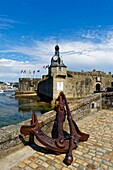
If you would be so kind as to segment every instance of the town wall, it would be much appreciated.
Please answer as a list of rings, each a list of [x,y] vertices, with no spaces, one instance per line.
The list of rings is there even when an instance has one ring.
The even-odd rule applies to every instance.
[[[65,93],[68,98],[80,98],[88,96],[94,93],[94,92],[98,92],[98,87],[95,86],[99,85],[99,92],[103,92],[108,87],[113,87],[113,75],[112,77],[111,73],[107,74],[103,72],[94,70],[91,72],[77,72],[67,71],[66,85],[65,89]]]
[[[50,101],[52,100],[53,92],[53,79],[54,78],[50,77],[48,78],[47,78],[39,82],[37,86],[37,94],[42,98],[45,100],[49,100],[47,101],[51,100]]]
[[[102,96],[102,108],[105,109],[113,109],[113,92],[109,92],[107,93],[103,93]]]
[[[80,98],[88,96],[95,93],[96,92],[103,92],[108,87],[113,87],[113,76],[110,71],[108,74],[107,74],[101,71],[99,71],[93,70],[92,72],[88,72],[80,71],[82,72],[67,71],[66,68],[61,69],[63,70],[65,69],[65,73],[62,71],[61,72],[57,71],[57,67],[53,67],[52,69],[53,71],[52,76],[50,75],[43,76],[43,78],[42,79],[34,78],[35,79],[29,78],[20,78],[19,81],[19,91],[17,91],[15,95],[20,94],[33,93],[37,91],[37,92],[42,99],[43,100],[55,100],[57,97],[60,91],[63,91],[59,89],[57,89],[57,84],[58,82],[62,82],[63,84],[63,90],[65,94],[66,94],[67,98]]]
[[[22,93],[20,94],[33,93],[37,91],[37,86],[39,82],[41,79],[39,78],[19,78],[19,90],[14,94],[16,95]]]
[[[86,72],[80,71],[82,72],[67,71],[65,75],[61,71],[61,73],[56,71],[53,76],[54,77],[48,76],[45,78],[38,82],[37,87],[38,85],[38,90],[37,90],[42,100],[55,100],[59,94],[60,90],[57,89],[57,84],[58,82],[62,82],[63,84],[63,90],[67,97],[68,98],[80,98],[92,95],[93,94],[96,92],[103,92],[108,87],[113,87],[113,76],[110,72],[107,74],[101,71],[98,71],[94,70],[91,72]]]

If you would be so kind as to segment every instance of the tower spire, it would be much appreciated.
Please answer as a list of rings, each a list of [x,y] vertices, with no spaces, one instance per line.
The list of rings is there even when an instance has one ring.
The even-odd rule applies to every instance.
[[[55,55],[59,56],[59,46],[57,44],[55,47]]]

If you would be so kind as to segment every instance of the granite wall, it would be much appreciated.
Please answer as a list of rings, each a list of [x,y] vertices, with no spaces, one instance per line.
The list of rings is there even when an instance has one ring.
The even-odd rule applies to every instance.
[[[76,98],[80,98],[92,95],[94,92],[103,91],[108,87],[113,87],[113,77],[111,73],[109,73],[107,74],[101,71],[92,70],[94,71],[90,72],[77,72],[67,71],[66,85],[65,89],[65,93],[67,97]]]
[[[107,93],[103,93],[102,96],[102,108],[105,109],[113,109],[113,92],[109,92]]]
[[[22,93],[32,93],[36,91],[37,90],[37,86],[39,82],[41,79],[39,78],[19,78],[19,92]]]
[[[52,98],[53,94],[53,79],[54,78],[50,77],[45,79],[44,80],[39,82],[37,86],[38,86],[37,92],[39,96],[40,97],[44,100],[45,100],[49,101],[50,99],[50,101],[54,99]]]

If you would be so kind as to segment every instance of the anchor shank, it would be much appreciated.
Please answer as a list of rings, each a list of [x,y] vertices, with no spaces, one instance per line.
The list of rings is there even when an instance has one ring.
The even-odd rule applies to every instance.
[[[65,147],[64,140],[63,125],[64,120],[65,118],[64,114],[65,112],[64,105],[62,101],[62,96],[59,97],[59,102],[57,112],[57,124],[58,138],[56,140],[56,145],[61,148]]]

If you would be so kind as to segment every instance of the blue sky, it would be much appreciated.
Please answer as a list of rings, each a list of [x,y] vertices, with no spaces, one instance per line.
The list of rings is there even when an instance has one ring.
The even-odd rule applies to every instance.
[[[58,43],[60,47],[60,53],[63,58],[64,64],[67,65],[68,70],[77,71],[91,71],[94,69],[108,73],[109,71],[113,73],[113,6],[113,0],[9,0],[0,0],[0,81],[18,81],[19,77],[41,77],[42,74],[47,74],[48,70],[43,68],[44,65],[50,65],[51,58],[54,54],[54,46]],[[35,74],[28,74],[30,69],[32,73],[35,70],[40,70],[40,72]],[[26,74],[21,75],[21,70],[27,70]]]

